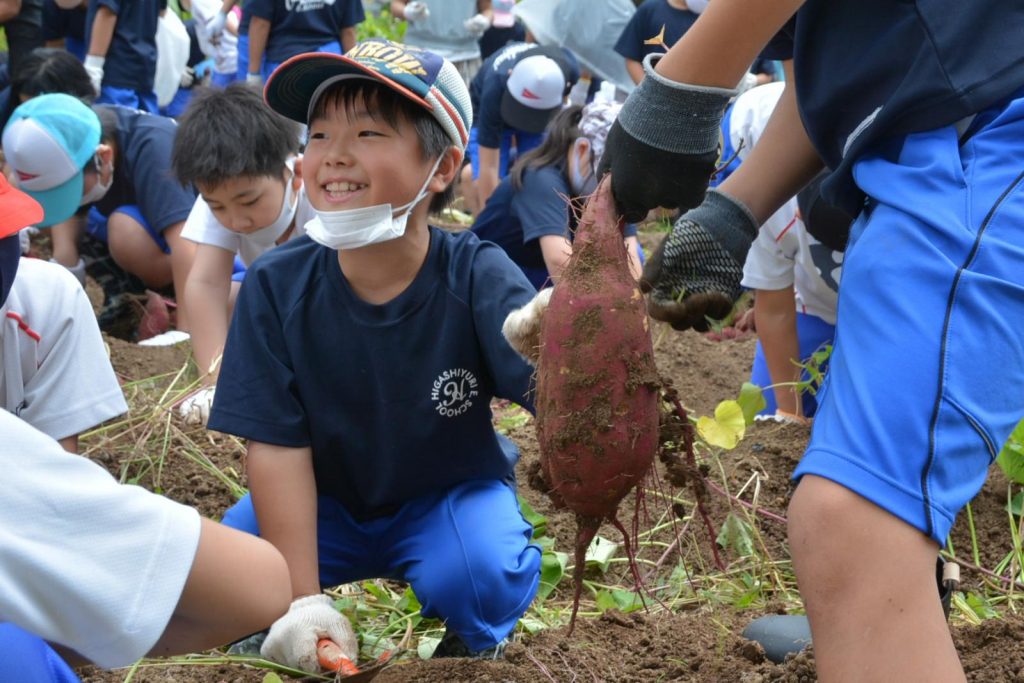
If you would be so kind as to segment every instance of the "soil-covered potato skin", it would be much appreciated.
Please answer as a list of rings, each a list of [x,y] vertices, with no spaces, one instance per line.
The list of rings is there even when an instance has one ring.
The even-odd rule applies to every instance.
[[[602,618],[581,615],[570,639],[564,627],[550,629],[512,643],[503,662],[481,662],[459,659],[399,662],[374,679],[382,683],[445,683],[465,681],[671,681],[764,683],[814,681],[813,655],[803,655],[779,666],[759,659],[758,651],[738,635],[751,619],[782,610],[781,604],[742,612],[725,605],[700,604],[675,612],[606,613]],[[752,340],[713,342],[694,332],[678,333],[663,325],[652,327],[655,359],[660,373],[672,381],[693,415],[711,414],[719,400],[735,397],[749,373],[755,345]],[[750,502],[756,489],[758,506],[777,515],[785,515],[791,487],[789,475],[807,443],[808,431],[800,426],[756,423],[736,449],[723,456],[711,479],[735,493],[757,475],[742,497]],[[970,682],[1024,681],[1024,618],[1012,615],[977,626],[957,625],[952,630]],[[218,518],[235,500],[229,489],[172,446],[161,471],[150,471],[139,483],[150,488],[157,487],[171,497],[196,506],[208,517]],[[992,569],[1012,547],[1006,513],[1007,481],[995,467],[982,491],[972,504],[981,565]],[[539,451],[532,421],[509,432],[523,454],[517,470],[520,492],[533,508],[545,516],[557,550],[570,551],[575,539],[575,519],[571,512],[555,510],[547,496],[528,486],[529,471],[538,465]],[[139,683],[261,683],[267,672],[238,665],[141,667],[131,679]],[[187,349],[145,349],[111,340],[112,362],[125,382],[178,371],[187,356]],[[218,468],[242,470],[242,449],[233,438],[180,425]],[[710,541],[701,524],[694,523],[682,553],[687,567],[711,567]],[[759,533],[769,556],[782,560],[788,557],[785,524],[760,516]],[[961,515],[952,534],[953,546],[962,558],[972,555],[966,515]],[[89,666],[80,672],[87,683],[111,683],[124,681],[128,671],[103,672]],[[125,460],[106,453],[90,439],[88,455],[118,475]],[[707,501],[713,522],[721,524],[731,508],[725,497],[713,493]],[[965,567],[962,573],[964,590],[981,590],[982,575]],[[650,495],[641,528],[659,515],[658,495]],[[567,604],[572,583],[565,579],[549,600]],[[631,585],[625,571],[602,579],[609,584]],[[605,525],[598,533],[615,540],[617,530]],[[644,550],[640,557],[656,562],[659,554]],[[665,484],[651,482],[651,491],[664,491]],[[670,530],[658,538],[671,539]]]

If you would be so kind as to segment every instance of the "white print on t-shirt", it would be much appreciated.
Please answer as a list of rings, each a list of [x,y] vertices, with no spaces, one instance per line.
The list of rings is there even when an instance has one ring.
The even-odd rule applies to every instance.
[[[454,417],[466,413],[473,404],[472,399],[478,395],[478,380],[471,372],[463,368],[445,370],[434,382],[431,393],[431,400],[435,402],[435,408],[440,415],[447,417]]]
[[[302,12],[321,9],[326,6],[331,6],[335,4],[336,0],[285,0],[285,10],[291,12],[291,11]]]

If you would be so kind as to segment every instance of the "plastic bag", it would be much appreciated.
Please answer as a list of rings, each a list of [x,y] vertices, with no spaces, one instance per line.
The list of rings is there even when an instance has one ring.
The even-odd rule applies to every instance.
[[[164,107],[172,101],[179,87],[188,62],[190,51],[190,39],[184,24],[174,12],[166,10],[160,18],[156,34],[157,56],[154,89],[159,106]]]

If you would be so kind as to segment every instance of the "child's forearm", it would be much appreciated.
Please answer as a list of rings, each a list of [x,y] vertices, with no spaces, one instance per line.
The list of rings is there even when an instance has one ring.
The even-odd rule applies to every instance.
[[[353,26],[341,28],[339,39],[343,52],[347,52],[357,43],[357,37],[356,28]]]
[[[657,64],[656,71],[670,80],[689,84],[734,89],[763,48],[786,22],[803,5],[804,0],[715,0]]]
[[[639,84],[644,77],[644,71],[641,62],[626,58],[625,61],[626,70],[632,80],[635,84]]]
[[[765,221],[819,172],[823,164],[807,135],[798,111],[791,62],[785,64],[787,80],[785,88],[761,136],[747,158],[719,187],[721,191],[738,200],[748,208],[759,224]]]
[[[189,309],[193,330],[191,337],[194,355],[203,380],[209,384],[215,384],[219,372],[219,360],[223,353],[228,329],[228,309],[230,294],[230,280],[219,283],[209,281],[190,275],[185,290],[185,302]]]
[[[272,543],[286,559],[290,573],[293,597],[320,593],[317,540],[317,494],[310,447],[291,448],[256,442],[249,442],[246,467],[261,536]]]
[[[117,21],[117,15],[107,7],[102,6],[97,9],[92,28],[88,51],[88,54],[100,57],[105,57],[111,44]]]
[[[794,383],[799,382],[801,371],[797,364],[800,360],[799,343],[797,333],[795,304],[793,287],[780,290],[757,290],[754,307],[758,333],[771,379],[778,409],[796,415],[802,414],[799,392]]]
[[[269,21],[260,17],[253,16],[250,21],[249,32],[249,64],[248,68],[250,74],[260,74],[262,63],[266,46],[269,36],[271,25]]]

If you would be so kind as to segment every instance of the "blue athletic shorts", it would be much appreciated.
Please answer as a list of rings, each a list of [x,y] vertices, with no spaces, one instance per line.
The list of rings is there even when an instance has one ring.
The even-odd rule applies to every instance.
[[[914,526],[943,546],[958,511],[980,490],[991,462],[1024,412],[1024,109],[1023,90],[1005,103],[978,115],[960,140],[954,127],[914,134],[873,151],[854,166],[854,177],[869,199],[853,227],[844,260],[835,346],[808,449],[793,475],[815,474],[839,483]]]
[[[804,363],[817,351],[833,341],[835,326],[816,316],[797,312],[796,321],[800,357]],[[759,414],[766,415],[774,415],[777,409],[774,390],[767,388],[772,382],[761,342],[757,341],[750,382],[763,388],[766,406]],[[802,396],[803,416],[810,417],[815,415],[817,408],[816,394],[806,390]],[[800,377],[803,382],[809,380],[809,375],[805,370]],[[823,372],[827,369],[827,361],[819,370]]]
[[[139,207],[135,205],[122,205],[111,213],[123,213],[138,222],[165,254],[169,254],[171,250],[162,233],[154,229],[144,218]],[[105,243],[108,243],[108,218],[102,214],[94,206],[89,209],[86,222],[86,230],[89,234]]]
[[[62,658],[42,639],[10,623],[0,623],[0,680],[21,683],[80,683],[80,679]]]
[[[322,45],[315,50],[317,52],[327,53],[340,55],[343,54],[339,40],[334,40]],[[283,62],[268,62],[265,57],[261,70],[261,74],[265,84],[272,72]]]
[[[519,156],[538,146],[544,140],[544,133],[534,134],[512,129],[504,129],[499,148],[499,179],[506,177],[511,166]],[[477,180],[479,176],[479,145],[477,139],[478,129],[472,126],[466,150],[466,158],[470,161],[472,169],[472,179]]]
[[[122,106],[154,114],[160,114],[157,98],[153,91],[143,92],[132,89],[109,86],[102,86],[100,94],[96,100],[96,104],[110,104]]]
[[[422,606],[422,616],[442,619],[474,652],[486,649],[505,639],[532,601],[539,586],[541,549],[531,544],[532,526],[522,517],[513,488],[503,481],[469,481],[445,492],[430,495],[405,503],[393,515],[357,522],[336,499],[324,496],[318,499],[318,541],[320,581],[324,587],[371,578],[389,578],[409,582]],[[249,494],[225,513],[223,524],[258,535],[258,526]]]

